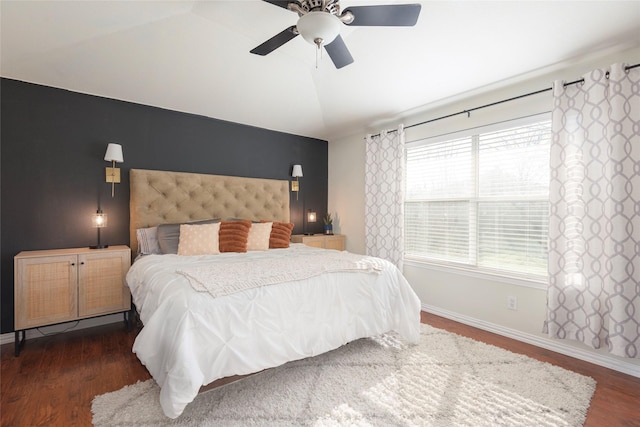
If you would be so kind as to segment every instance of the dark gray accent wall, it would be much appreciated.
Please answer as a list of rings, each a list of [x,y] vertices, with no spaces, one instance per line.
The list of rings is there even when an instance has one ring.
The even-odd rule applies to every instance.
[[[316,210],[320,219],[327,210],[327,177],[328,145],[325,141],[189,114],[84,94],[2,78],[0,82],[0,135],[1,179],[0,183],[1,315],[1,333],[13,331],[13,257],[20,251],[27,250],[81,247],[96,244],[97,230],[91,227],[91,216],[99,207],[108,214],[108,227],[101,232],[102,242],[113,245],[128,244],[129,210],[129,186],[128,171],[132,168],[165,170],[290,180],[292,164],[304,165],[299,200],[291,195],[291,218],[295,225],[294,233],[322,232],[321,221],[303,230],[303,213],[307,208]],[[103,158],[109,141],[123,146],[124,163],[117,165],[121,168],[122,182],[115,185],[115,197],[111,198],[111,184],[105,183],[105,167],[110,166]],[[212,102],[233,102],[213,99]]]

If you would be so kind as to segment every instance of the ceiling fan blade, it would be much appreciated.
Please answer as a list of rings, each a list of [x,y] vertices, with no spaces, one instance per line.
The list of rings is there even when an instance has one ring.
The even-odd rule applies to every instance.
[[[297,36],[298,34],[295,26],[291,26],[271,38],[255,48],[250,51],[250,53],[265,56],[286,43]]]
[[[333,62],[335,66],[339,69],[354,62],[354,61],[346,45],[339,34],[332,42],[324,46],[326,50]]]
[[[421,8],[421,4],[402,4],[398,5],[385,5],[363,6],[356,6],[348,7],[344,12],[350,12],[354,17],[354,21],[347,25],[358,26],[411,26],[415,25],[419,16]]]
[[[271,4],[281,7],[285,9],[288,9],[288,4],[292,2],[291,0],[262,0],[264,1]]]

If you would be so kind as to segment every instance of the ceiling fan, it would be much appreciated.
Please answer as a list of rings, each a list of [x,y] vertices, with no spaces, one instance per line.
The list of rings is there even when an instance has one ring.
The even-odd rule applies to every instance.
[[[262,0],[266,2],[297,13],[299,17],[297,24],[289,27],[250,51],[251,53],[263,56],[270,53],[300,34],[308,42],[316,45],[319,51],[323,46],[338,69],[352,63],[353,59],[340,34],[340,23],[351,26],[412,26],[416,24],[421,8],[421,4],[376,5],[368,6],[352,6],[340,12],[340,0]]]

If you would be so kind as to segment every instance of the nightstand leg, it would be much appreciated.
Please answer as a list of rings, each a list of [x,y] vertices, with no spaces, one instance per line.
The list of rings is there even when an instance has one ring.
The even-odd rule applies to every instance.
[[[135,308],[132,304],[132,307],[130,311],[124,312],[125,320],[127,327],[128,332],[132,332],[134,324],[136,320],[136,315]]]
[[[18,357],[20,353],[21,348],[24,343],[26,335],[26,330],[18,331],[19,330],[15,331],[15,356]],[[22,333],[22,339],[19,338],[20,334],[21,331]]]

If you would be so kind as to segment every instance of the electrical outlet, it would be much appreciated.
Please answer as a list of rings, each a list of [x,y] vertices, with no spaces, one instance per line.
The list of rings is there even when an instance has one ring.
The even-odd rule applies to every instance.
[[[508,296],[507,299],[507,308],[511,310],[517,310],[517,297],[515,296]]]

